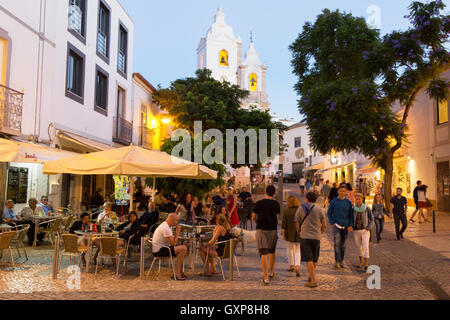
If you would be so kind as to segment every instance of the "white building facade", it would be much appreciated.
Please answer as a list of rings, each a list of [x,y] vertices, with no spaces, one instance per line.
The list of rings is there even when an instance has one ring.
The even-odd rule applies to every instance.
[[[0,132],[5,137],[24,141],[28,140],[45,145],[81,153],[103,150],[117,146],[129,145],[132,141],[133,116],[132,95],[133,40],[134,23],[117,0],[69,0],[25,1],[1,0],[0,5],[0,77],[3,93],[3,115],[14,113],[14,121],[3,117]],[[47,187],[29,193],[28,197],[48,194],[54,206],[86,202],[88,185],[91,190],[99,187],[111,189],[111,182],[102,177],[88,181],[84,178],[59,176],[50,178]],[[5,101],[6,91],[10,94],[16,92],[23,96],[20,107]],[[2,181],[5,182],[9,164],[2,164]],[[61,191],[70,188],[70,193]]]

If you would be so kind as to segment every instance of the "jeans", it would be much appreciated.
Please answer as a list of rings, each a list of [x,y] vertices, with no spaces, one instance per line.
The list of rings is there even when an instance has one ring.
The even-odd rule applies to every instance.
[[[335,259],[336,263],[342,263],[344,259],[345,251],[345,246],[348,234],[348,230],[346,229],[340,229],[335,226],[333,226],[334,246],[335,255]]]
[[[398,240],[400,239],[407,227],[407,218],[406,214],[401,215],[403,216],[396,216],[394,215],[395,228],[396,232],[396,236]],[[402,225],[402,226],[401,230],[400,228],[400,221]]]
[[[376,228],[377,243],[378,242],[381,240],[381,234],[383,230],[384,226],[384,218],[375,218],[374,220]]]

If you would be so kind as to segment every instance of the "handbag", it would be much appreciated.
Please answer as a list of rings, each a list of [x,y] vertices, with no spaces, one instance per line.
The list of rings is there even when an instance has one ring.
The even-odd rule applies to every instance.
[[[433,207],[433,203],[427,198],[426,197],[427,207],[431,207],[429,208]]]

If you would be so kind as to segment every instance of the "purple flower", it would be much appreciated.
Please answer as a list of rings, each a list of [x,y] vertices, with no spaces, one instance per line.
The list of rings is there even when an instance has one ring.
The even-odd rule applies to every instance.
[[[355,87],[351,89],[353,93],[353,94],[357,94],[358,90],[356,87]]]
[[[407,86],[405,85],[402,86],[403,89],[407,89]]]
[[[335,137],[336,140],[340,138],[339,137],[337,134]]]
[[[419,26],[416,28],[418,32],[419,31],[420,31],[424,28],[421,26]]]
[[[316,119],[315,117],[312,121],[314,122],[318,121],[317,117]]]
[[[416,41],[417,45],[421,45],[421,41],[419,40]]]
[[[334,60],[330,59],[328,61],[330,64],[334,62],[332,61]]]
[[[403,134],[404,132],[403,128],[402,130],[401,128],[399,131],[400,134]]]
[[[424,24],[424,26],[426,26],[430,25],[430,21],[426,21]]]
[[[363,60],[367,60],[369,58],[367,56],[363,56],[362,58]]]
[[[328,99],[326,102],[326,104],[330,104],[331,103],[331,99]]]
[[[439,84],[435,84],[434,87],[436,88],[440,88]]]
[[[362,123],[362,126],[365,127],[368,125],[366,123]]]
[[[351,132],[353,131],[353,128],[349,128],[348,131]]]
[[[392,42],[392,43],[397,44],[399,41],[397,39],[393,39]]]
[[[384,114],[383,113],[380,117],[382,118],[380,119],[384,119],[382,120],[386,119],[387,116]]]
[[[317,133],[317,129],[313,129],[313,133]]]
[[[441,29],[443,31],[445,28],[442,24],[440,27],[440,31]]]
[[[405,15],[404,17],[405,19],[409,18],[409,15]]]
[[[397,44],[392,47],[394,48],[400,48],[403,46],[401,44]]]
[[[442,47],[438,47],[435,49],[436,52],[440,52],[444,49]]]
[[[442,62],[442,65],[445,66],[447,65],[447,62]]]
[[[407,127],[407,124],[404,124],[404,123],[400,126],[403,128]]]
[[[402,41],[406,41],[407,39],[407,38],[403,36],[401,39]]]
[[[330,107],[329,111],[330,110],[331,111],[335,111],[335,107],[334,106]]]
[[[373,97],[373,99],[377,100],[379,97],[376,93]]]
[[[417,57],[414,53],[412,56],[411,54],[411,58],[414,59]]]
[[[360,27],[358,26],[357,25],[356,30],[360,30]]]

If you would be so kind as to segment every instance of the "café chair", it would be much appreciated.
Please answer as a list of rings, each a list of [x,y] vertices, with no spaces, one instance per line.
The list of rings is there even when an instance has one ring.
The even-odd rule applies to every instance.
[[[160,246],[161,247],[170,249],[169,250],[170,256],[168,257],[157,257],[153,256],[153,260],[149,269],[147,273],[147,278],[150,274],[152,269],[155,262],[157,261],[159,262],[158,275],[160,274],[161,266],[161,261],[163,261],[165,260],[170,262],[170,264],[169,268],[172,267],[174,278],[176,281],[176,275],[175,270],[172,253],[171,254],[170,247],[160,244],[149,239],[147,239],[150,245],[150,251],[153,252],[152,249],[153,244],[156,244]]]
[[[28,231],[30,228],[30,226],[25,226],[27,227],[22,227],[22,229],[17,232],[11,243],[11,245],[15,247],[18,253],[19,258],[21,258],[20,250],[18,249],[22,249],[24,252],[24,253],[26,260],[24,261],[28,261],[27,253],[25,247],[23,243],[26,235],[27,235]]]
[[[17,232],[18,231],[8,231],[10,232],[6,232],[0,233],[0,252],[2,253],[2,257],[1,261],[3,261],[3,252],[4,250],[8,250],[8,252],[13,268],[15,267],[14,264],[14,260],[11,249],[11,243],[13,239]]]
[[[240,273],[236,256],[235,254],[236,248],[238,241],[237,239],[232,239],[220,242],[216,242],[215,245],[222,244],[220,243],[225,243],[225,246],[224,251],[222,256],[219,256],[215,258],[219,263],[224,281],[226,280],[223,268],[222,260],[229,259],[230,255],[231,245],[231,241],[234,241],[235,243],[233,247],[232,255],[234,260],[234,264],[236,265],[238,276],[240,276]],[[208,259],[209,249],[207,252],[206,261],[208,261]]]
[[[80,260],[82,254],[87,252],[88,249],[87,246],[82,246],[78,245],[78,236],[71,234],[63,234],[62,237],[64,248],[63,253],[62,251],[59,267],[59,269],[62,264],[62,261],[64,256],[68,256],[69,258],[69,265],[71,262],[71,258],[73,258],[73,263],[75,263],[77,258],[78,260],[78,264],[79,266],[81,262],[81,258]]]
[[[120,258],[124,250],[125,249],[119,249],[118,246],[118,239],[115,237],[101,237],[100,240],[100,252],[97,258],[97,260],[95,274],[97,274],[99,260],[102,259],[107,258],[111,258],[111,259],[115,258],[116,262],[116,275],[118,275],[120,262]]]
[[[46,228],[40,229],[40,232],[44,232],[50,239],[53,248],[54,244],[53,239],[53,237],[59,236],[62,224],[62,218],[57,218],[59,219],[55,219],[39,223],[39,225],[46,224],[50,224],[50,226]]]

